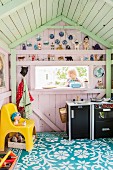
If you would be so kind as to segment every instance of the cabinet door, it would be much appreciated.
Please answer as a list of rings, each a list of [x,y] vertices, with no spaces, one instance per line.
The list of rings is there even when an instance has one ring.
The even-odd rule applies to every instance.
[[[90,106],[74,106],[76,107],[71,107],[71,110],[74,110],[74,115],[70,117],[74,117],[72,118],[71,119],[71,130],[72,134],[71,132],[72,136],[70,136],[74,139],[75,138],[89,138],[90,136]]]
[[[104,122],[100,121],[97,121],[96,123],[95,121],[94,135],[95,133],[94,137],[97,138],[106,138],[113,137],[113,121],[109,122],[111,121],[102,121]]]

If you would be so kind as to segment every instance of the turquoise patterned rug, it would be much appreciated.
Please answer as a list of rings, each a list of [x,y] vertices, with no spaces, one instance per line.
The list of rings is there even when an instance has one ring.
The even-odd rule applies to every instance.
[[[113,138],[107,138],[92,140],[93,141],[86,139],[79,139],[73,140],[69,142],[66,138],[66,134],[63,132],[60,133],[56,132],[51,132],[49,133],[39,133],[33,149],[31,152],[27,152],[24,150],[16,149],[12,149],[18,156],[19,157],[16,165],[14,169],[17,170],[113,170]]]

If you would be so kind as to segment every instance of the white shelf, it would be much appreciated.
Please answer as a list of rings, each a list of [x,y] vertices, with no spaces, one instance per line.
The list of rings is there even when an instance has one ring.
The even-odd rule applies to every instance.
[[[20,65],[30,66],[28,65],[35,66],[81,66],[94,65],[98,66],[99,65],[106,65],[106,61],[17,61],[17,65],[20,66],[18,65],[22,66]]]
[[[41,54],[45,55],[49,54],[64,55],[74,55],[79,54],[77,55],[81,54],[80,55],[84,54],[82,55],[88,54],[86,55],[91,54],[106,54],[106,50],[16,50],[16,54],[19,55],[25,55],[29,54],[27,55],[33,54],[37,54],[41,55]]]
[[[105,93],[105,89],[94,89],[86,88],[88,89],[84,88],[77,88],[63,87],[62,88],[58,87],[60,88],[45,89],[37,89],[29,91],[33,94],[31,95],[36,94],[34,95],[39,94],[46,94],[44,93],[49,94],[72,94],[76,93],[77,94],[82,94],[80,93],[85,94],[100,93]]]

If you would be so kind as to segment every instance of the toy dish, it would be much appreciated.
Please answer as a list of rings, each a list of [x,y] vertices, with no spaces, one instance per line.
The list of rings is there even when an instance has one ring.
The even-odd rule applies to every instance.
[[[94,70],[94,76],[98,78],[100,78],[104,76],[105,75],[105,71],[104,68],[100,67],[96,67]]]
[[[54,34],[50,34],[50,39],[54,39]]]
[[[28,42],[27,43],[27,47],[31,47],[32,45],[32,43]]]
[[[64,36],[64,32],[59,32],[59,36],[62,37]]]
[[[69,40],[73,40],[73,36],[71,35],[69,35],[68,38]]]
[[[62,43],[64,45],[66,45],[68,43],[67,40],[63,40]]]
[[[60,40],[56,39],[55,42],[55,44],[60,44]]]

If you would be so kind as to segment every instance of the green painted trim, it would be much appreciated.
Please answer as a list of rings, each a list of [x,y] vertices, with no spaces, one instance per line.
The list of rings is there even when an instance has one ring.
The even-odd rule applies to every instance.
[[[62,26],[58,25],[54,25],[52,26],[46,26],[46,28],[55,29],[75,29],[75,26],[69,26],[71,25],[67,26]]]
[[[41,32],[42,32],[47,29],[47,27],[52,25],[56,24],[56,23],[61,21],[61,16],[58,17],[48,22],[42,26],[41,26],[32,32],[31,32],[28,34],[24,36],[20,39],[14,42],[9,45],[10,48],[14,48],[20,44],[31,38],[37,34]]]
[[[28,4],[32,2],[34,0],[15,0],[11,1],[2,6],[0,6],[0,19],[2,19],[2,18],[7,16],[21,8]]]
[[[11,49],[11,84],[12,98],[12,103],[15,103],[16,105],[16,49]]]
[[[109,98],[111,97],[111,54],[112,50],[108,49],[107,51],[106,49],[106,97]]]
[[[1,40],[0,41],[0,48],[1,48],[7,52],[10,53],[10,49],[6,43]]]
[[[82,26],[78,26],[77,23],[76,23],[73,21],[63,16],[62,17],[62,21],[63,21],[69,24],[70,25],[75,26],[75,29],[77,29],[81,31],[83,33],[87,35],[99,43],[103,45],[108,48],[112,48],[112,47],[109,43],[105,41],[101,38],[100,38],[91,32],[86,29]]]

